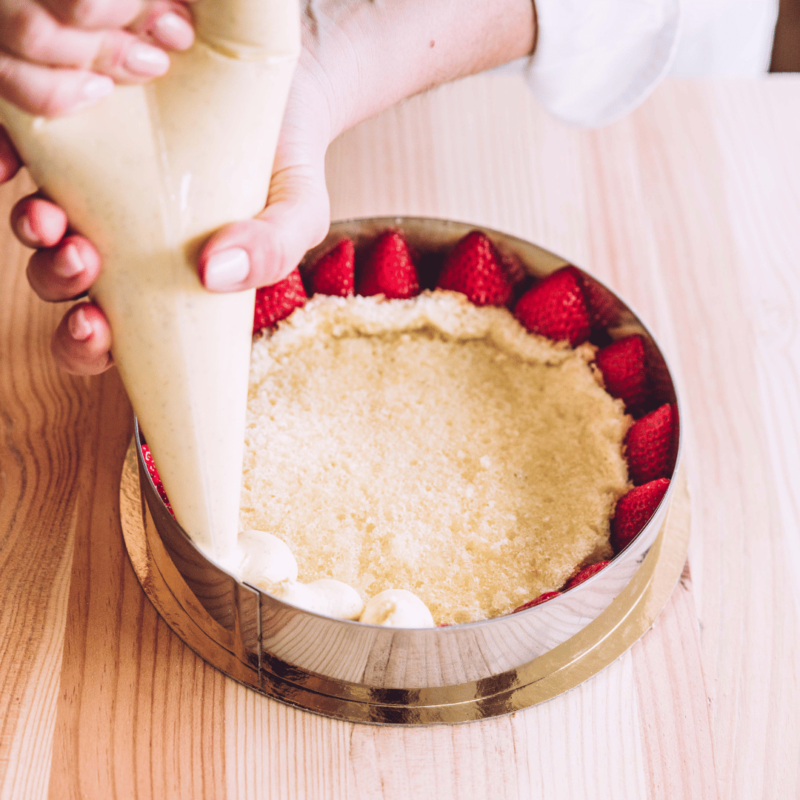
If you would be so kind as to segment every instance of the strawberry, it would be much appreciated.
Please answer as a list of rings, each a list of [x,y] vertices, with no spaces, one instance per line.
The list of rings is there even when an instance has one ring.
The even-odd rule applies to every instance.
[[[536,598],[523,604],[516,608],[510,613],[516,613],[541,604],[553,598],[561,595],[561,592],[557,591],[547,592],[540,595]]]
[[[419,277],[408,245],[402,234],[396,230],[387,230],[376,239],[357,277],[357,293],[366,296],[381,294],[390,299],[405,299],[419,294]]]
[[[579,279],[589,311],[593,333],[602,334],[619,320],[621,305],[611,292],[590,276],[580,274]]]
[[[257,289],[256,295],[253,330],[254,334],[258,333],[290,315],[294,309],[305,304],[307,295],[298,269],[294,269],[285,279],[275,284]]]
[[[511,297],[512,285],[502,265],[500,256],[492,243],[484,233],[476,230],[469,233],[457,242],[446,258],[436,288],[464,293],[473,304],[480,306],[488,305],[499,306],[505,305]]]
[[[591,329],[589,313],[581,285],[580,274],[575,267],[567,266],[556,271],[537,283],[522,296],[516,305],[514,313],[519,320],[530,332],[540,334],[556,341],[566,340],[574,347],[588,339]]]
[[[635,334],[618,340],[598,351],[596,355],[596,364],[602,373],[606,389],[611,396],[622,399],[630,413],[639,412],[645,408],[649,399],[649,382],[646,363],[644,340],[641,335]]]
[[[316,293],[346,297],[354,294],[354,245],[351,239],[345,238],[318,259],[308,272],[307,279],[311,293]]]
[[[634,484],[640,485],[658,478],[667,477],[671,472],[675,462],[674,430],[676,413],[673,405],[665,404],[638,420],[628,431],[625,442],[629,473]]]
[[[500,262],[505,274],[512,286],[513,290],[518,290],[521,286],[527,282],[532,282],[532,277],[527,271],[515,254],[501,247],[496,247],[499,256]]]
[[[611,562],[607,561],[601,561],[586,567],[582,569],[568,581],[563,591],[567,591],[584,582],[603,569]]]
[[[171,515],[174,516],[174,513],[161,481],[148,445],[143,443],[141,446],[142,452],[147,469],[158,493]]]
[[[610,543],[617,553],[626,547],[640,532],[651,517],[663,498],[671,480],[664,478],[660,478],[643,485],[634,488],[620,499],[617,503],[613,519],[611,521],[611,532]]]

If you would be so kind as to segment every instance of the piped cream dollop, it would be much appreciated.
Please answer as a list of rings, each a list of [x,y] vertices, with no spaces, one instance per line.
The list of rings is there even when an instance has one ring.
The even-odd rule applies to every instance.
[[[434,627],[435,623],[430,611],[420,598],[410,591],[402,589],[389,589],[381,592],[370,599],[367,603],[359,620],[364,623],[400,628],[413,628]]]
[[[343,619],[358,620],[364,610],[364,603],[356,590],[347,584],[333,579],[320,579],[308,584],[291,580],[287,580],[270,588],[270,593],[286,602],[315,613]]]
[[[249,529],[239,534],[238,541],[243,557],[241,564],[241,573],[243,581],[270,592],[273,586],[287,582],[296,582],[298,577],[298,566],[295,558],[287,544],[280,538],[269,533],[253,529]]]

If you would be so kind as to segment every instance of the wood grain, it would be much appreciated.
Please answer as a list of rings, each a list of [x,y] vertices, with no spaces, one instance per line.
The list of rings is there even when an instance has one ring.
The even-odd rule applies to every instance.
[[[143,596],[122,549],[116,513],[119,472],[130,429],[130,411],[116,376],[79,381],[59,374],[50,363],[47,342],[60,311],[33,298],[23,276],[25,256],[6,231],[0,232],[4,258],[0,310],[0,798],[277,798],[794,797],[800,795],[797,662],[800,589],[800,503],[794,475],[800,474],[800,431],[793,419],[800,395],[797,317],[800,283],[794,261],[800,249],[799,81],[664,84],[638,112],[602,131],[573,130],[545,117],[514,76],[480,76],[411,100],[346,134],[331,147],[327,164],[334,217],[420,213],[472,221],[532,239],[593,271],[631,301],[649,323],[679,372],[688,442],[685,453],[692,492],[692,567],[653,630],[625,656],[577,690],[512,717],[453,727],[399,729],[358,726],[299,712],[246,690],[204,664],[171,633]],[[26,182],[1,190],[0,207],[7,210]]]
[[[0,797],[40,796],[47,784],[52,752],[55,701],[58,690],[71,561],[78,484],[76,478],[86,383],[58,373],[49,356],[49,336],[61,311],[33,299],[23,273],[29,252],[17,244],[4,224],[0,236],[3,259],[0,298],[0,562]],[[7,211],[13,199],[32,188],[24,176],[0,190],[0,205]]]
[[[775,83],[776,103],[767,105],[776,115],[769,126],[739,118],[740,131],[724,125],[714,107],[738,102],[730,86],[714,87],[712,105],[709,88],[678,83],[636,121],[644,183],[650,188],[645,199],[652,217],[659,211],[655,232],[657,249],[671,273],[666,287],[678,329],[691,334],[679,337],[679,350],[692,413],[690,435],[698,553],[703,585],[698,595],[704,661],[714,680],[708,683],[718,779],[721,797],[797,796],[798,783],[797,740],[782,733],[793,726],[786,709],[798,707],[800,689],[795,672],[782,667],[798,658],[798,608],[779,587],[788,586],[793,578],[786,541],[798,528],[784,527],[776,487],[789,463],[770,462],[762,398],[774,396],[769,386],[760,387],[759,373],[769,362],[758,352],[755,332],[764,311],[753,301],[752,282],[769,282],[782,273],[777,244],[794,229],[794,245],[800,244],[795,227],[785,223],[798,209],[775,201],[769,183],[778,171],[750,174],[746,192],[751,226],[760,216],[761,226],[751,231],[751,253],[762,242],[757,262],[748,261],[736,241],[747,233],[729,211],[731,176],[744,180],[751,167],[723,161],[721,146],[729,136],[738,141],[745,130],[750,138],[746,151],[769,151],[790,183],[799,177],[787,139],[777,134],[783,124],[800,131],[797,106],[778,102],[783,83]],[[780,418],[789,437],[798,436],[789,408]],[[797,350],[784,352],[797,376]],[[758,207],[768,201],[772,214],[758,215]],[[744,93],[751,86],[743,82],[737,88]],[[786,332],[797,343],[797,332]]]

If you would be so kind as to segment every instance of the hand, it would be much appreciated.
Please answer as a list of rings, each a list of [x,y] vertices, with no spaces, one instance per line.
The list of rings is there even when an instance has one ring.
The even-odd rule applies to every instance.
[[[198,261],[201,280],[210,291],[234,291],[274,283],[289,274],[307,250],[323,239],[330,223],[329,201],[323,162],[328,145],[339,133],[404,98],[444,82],[495,66],[531,53],[535,30],[531,0],[474,0],[466,14],[460,4],[427,0],[393,0],[385,9],[365,0],[323,0],[312,4],[307,0],[301,57],[294,78],[277,149],[267,206],[255,219],[229,225],[214,234],[201,250]],[[21,200],[12,212],[12,227],[21,242],[37,249],[28,266],[29,281],[39,296],[48,301],[68,300],[88,290],[100,270],[100,258],[90,241],[70,233],[64,212],[43,198],[34,196]],[[102,311],[91,303],[80,303],[69,311],[54,334],[52,348],[57,361],[70,372],[96,374],[110,366],[111,333]],[[0,182],[18,166],[7,145],[0,144]]]
[[[114,82],[137,83],[165,73],[169,66],[169,57],[163,48],[183,50],[192,45],[194,34],[185,0],[12,0],[0,0],[0,95],[31,113],[47,116],[57,116],[97,101],[112,90]]]

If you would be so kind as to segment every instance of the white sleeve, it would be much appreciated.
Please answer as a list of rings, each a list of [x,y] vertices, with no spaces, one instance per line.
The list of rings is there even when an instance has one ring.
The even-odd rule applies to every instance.
[[[677,77],[717,77],[732,78],[755,77],[766,72],[769,67],[778,11],[778,0],[692,0],[683,4],[681,15],[681,30],[679,46],[670,74]]]
[[[768,70],[778,10],[778,0],[590,0],[535,0],[538,39],[533,57],[524,61],[527,80],[538,101],[555,117],[580,126],[600,126],[617,120],[641,103],[666,74],[682,77],[755,77]]]
[[[536,49],[526,68],[527,80],[535,96],[551,114],[567,122],[584,126],[600,126],[614,121],[640,104],[670,69],[678,48],[680,27],[680,3],[676,0],[536,0],[537,28]]]

